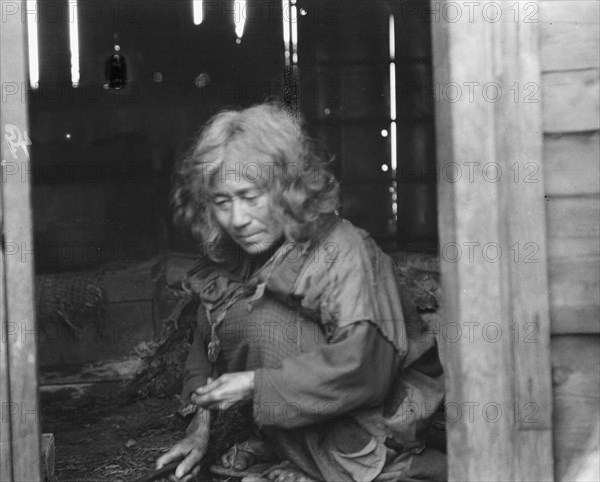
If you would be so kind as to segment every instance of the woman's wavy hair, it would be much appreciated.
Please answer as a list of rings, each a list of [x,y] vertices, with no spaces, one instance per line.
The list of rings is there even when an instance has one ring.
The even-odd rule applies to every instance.
[[[301,117],[293,115],[280,103],[270,102],[239,110],[225,110],[212,117],[203,128],[187,155],[179,163],[175,173],[171,199],[176,225],[191,229],[192,234],[206,247],[215,248],[225,243],[224,234],[211,209],[210,186],[230,151],[259,154],[259,158],[269,158],[271,163],[261,170],[263,187],[271,192],[274,201],[271,210],[273,216],[282,224],[286,238],[294,242],[304,242],[310,240],[323,216],[335,212],[338,205],[339,184],[327,168],[328,161],[317,144],[304,133]]]

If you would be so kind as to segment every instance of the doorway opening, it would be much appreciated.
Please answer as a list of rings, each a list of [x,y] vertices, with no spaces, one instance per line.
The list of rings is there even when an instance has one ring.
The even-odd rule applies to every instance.
[[[251,105],[270,98],[281,98],[304,116],[309,131],[332,156],[332,167],[342,186],[341,215],[369,232],[426,295],[423,310],[435,311],[439,285],[434,120],[430,19],[427,0],[411,2],[375,1],[210,2],[159,0],[115,3],[115,9],[98,12],[98,5],[88,0],[77,0],[77,30],[67,12],[56,19],[40,12],[35,20],[38,63],[38,74],[27,94],[30,124],[33,206],[40,369],[44,431],[56,434],[56,477],[62,481],[87,476],[91,469],[100,481],[130,478],[152,466],[157,455],[174,443],[186,425],[174,416],[179,380],[171,373],[180,373],[192,327],[182,327],[180,348],[173,348],[173,366],[145,392],[148,397],[134,403],[114,396],[155,353],[168,316],[179,299],[177,285],[197,252],[196,242],[171,226],[168,199],[173,166],[189,146],[201,125],[214,113],[226,107]],[[105,61],[118,55],[118,69]]]

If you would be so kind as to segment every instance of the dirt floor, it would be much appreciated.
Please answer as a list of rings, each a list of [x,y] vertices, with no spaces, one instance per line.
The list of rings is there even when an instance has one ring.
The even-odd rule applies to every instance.
[[[130,360],[113,364],[107,363],[88,372],[79,366],[73,369],[73,373],[60,371],[54,374],[45,373],[46,389],[41,392],[43,432],[55,434],[55,469],[53,482],[90,482],[94,481],[131,482],[153,469],[157,458],[183,437],[188,422],[176,413],[180,404],[172,394],[181,392],[180,382],[195,320],[195,310],[190,310],[191,316],[185,316],[185,311],[173,324],[169,318],[165,318],[179,299],[175,291],[165,288],[161,317],[165,328],[150,357],[144,358],[147,369],[138,380],[134,397],[124,398],[125,381],[108,381],[136,371],[139,367]],[[212,482],[235,480],[212,476],[208,471],[208,464],[235,442],[240,442],[249,436],[236,417],[219,417],[211,426],[211,439],[205,468],[196,480]],[[422,310],[431,311],[437,309],[438,285],[436,272],[414,270],[405,274],[404,279],[418,307]],[[445,449],[443,424],[439,424],[431,444],[433,448]],[[65,385],[76,378],[80,383]],[[105,365],[111,369],[105,373],[101,372]],[[136,352],[137,357],[147,356]]]
[[[56,451],[54,480],[58,482],[74,482],[95,481],[128,482],[136,479],[154,468],[155,460],[183,436],[188,422],[175,413],[179,404],[175,399],[156,398],[127,402],[117,395],[120,389],[116,383],[98,384],[90,394],[78,399],[73,399],[72,391],[67,389],[42,395],[43,419],[42,428],[44,433],[53,433],[55,437]],[[197,480],[208,481],[221,481],[226,479],[215,478],[205,473]]]
[[[188,422],[176,413],[179,406],[177,399],[152,397],[141,400],[127,401],[121,394],[121,383],[97,383],[80,398],[69,388],[48,393],[42,392],[43,433],[54,433],[56,450],[54,478],[49,482],[129,482],[134,481],[153,469],[156,459],[183,436]],[[226,482],[240,479],[214,476],[209,472],[208,467],[215,457],[223,453],[235,442],[240,442],[246,438],[240,418],[221,417],[213,424],[207,464],[196,480],[206,482]],[[432,428],[428,445],[445,452],[445,435],[442,423],[436,423]]]

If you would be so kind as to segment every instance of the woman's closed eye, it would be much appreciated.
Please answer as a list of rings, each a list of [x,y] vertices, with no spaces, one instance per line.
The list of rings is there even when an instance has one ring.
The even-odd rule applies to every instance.
[[[231,198],[224,196],[215,196],[212,200],[213,205],[220,209],[227,209],[230,207],[231,203]]]
[[[261,193],[252,191],[253,192],[248,192],[241,195],[240,194],[240,199],[249,203],[255,203],[261,195]]]
[[[257,190],[249,190],[243,192],[238,195],[228,196],[219,194],[214,196],[212,199],[212,203],[218,208],[222,210],[226,210],[230,208],[233,201],[236,198],[245,203],[249,205],[255,205],[264,193],[264,192]]]

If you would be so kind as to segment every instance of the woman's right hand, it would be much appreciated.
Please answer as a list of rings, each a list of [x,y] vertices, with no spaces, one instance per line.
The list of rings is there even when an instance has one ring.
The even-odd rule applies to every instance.
[[[162,467],[178,459],[183,458],[175,471],[175,475],[168,478],[173,482],[187,482],[192,480],[199,472],[201,467],[200,463],[207,450],[208,438],[202,435],[192,434],[187,436],[175,445],[167,452],[157,459],[156,464],[157,469]]]

